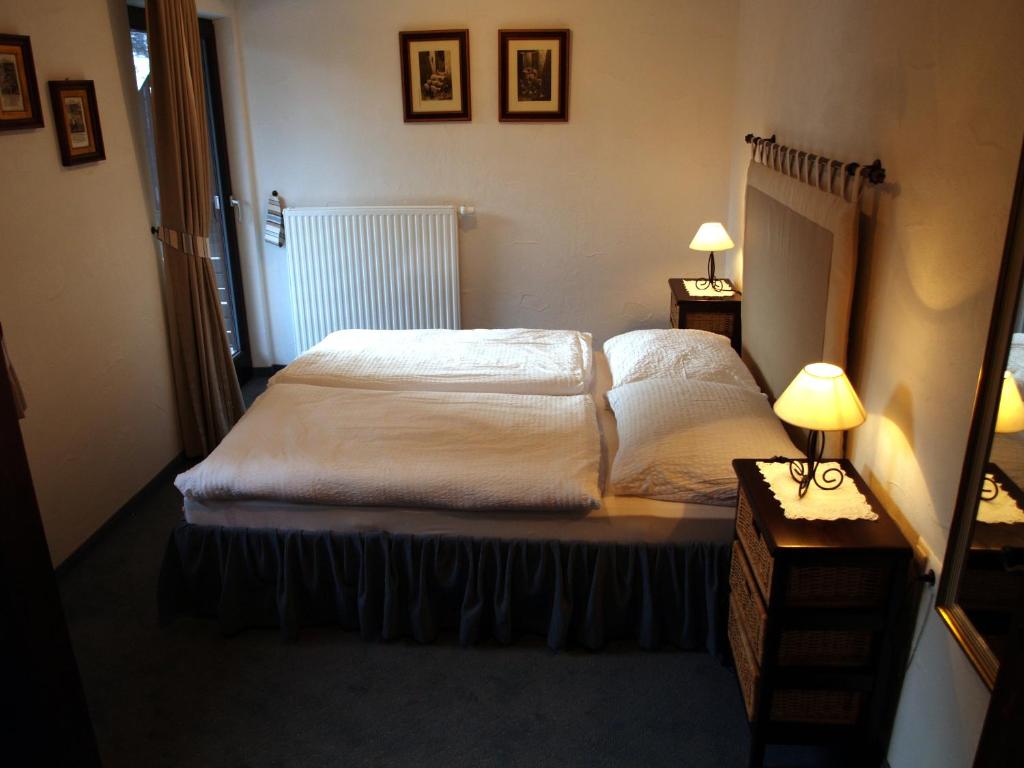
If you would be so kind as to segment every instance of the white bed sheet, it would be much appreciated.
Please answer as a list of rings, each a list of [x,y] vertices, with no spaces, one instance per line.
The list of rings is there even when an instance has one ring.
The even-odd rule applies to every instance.
[[[674,502],[635,497],[604,495],[599,508],[585,512],[507,512],[463,511],[397,507],[347,507],[248,500],[211,501],[192,498],[185,499],[185,518],[190,523],[201,525],[319,531],[328,530],[343,533],[384,531],[395,534],[440,535],[486,538],[630,543],[641,542],[730,541],[733,529],[734,507]],[[602,486],[619,445],[614,413],[600,406],[596,409],[602,437]],[[602,404],[611,385],[611,374],[604,354],[595,351],[593,390],[594,400]]]

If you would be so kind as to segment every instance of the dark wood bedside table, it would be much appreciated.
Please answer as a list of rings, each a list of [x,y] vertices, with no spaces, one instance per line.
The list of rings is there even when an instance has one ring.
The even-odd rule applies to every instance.
[[[913,606],[912,550],[902,533],[847,460],[840,462],[848,477],[865,496],[878,520],[788,520],[752,458],[732,461],[739,485],[735,537],[730,579],[729,641],[751,729],[750,766],[762,766],[766,744],[840,744],[863,756],[855,765],[880,766],[895,713],[896,698],[909,643],[907,613]]]
[[[670,322],[672,328],[704,330],[729,337],[736,352],[741,353],[741,309],[742,294],[738,291],[727,297],[701,297],[691,296],[687,291],[681,278],[672,278],[668,281],[671,292]],[[736,288],[730,280],[722,279],[734,292]]]
[[[1006,569],[1006,551],[1024,552],[1024,525],[1016,524],[986,523],[976,517],[971,539],[957,593],[957,601],[998,658],[1003,658],[1010,635],[1014,612],[1020,599],[1024,574]],[[993,475],[1002,487],[1002,491],[1013,499],[1020,509],[1024,509],[1024,491],[997,464],[990,462],[985,472]]]

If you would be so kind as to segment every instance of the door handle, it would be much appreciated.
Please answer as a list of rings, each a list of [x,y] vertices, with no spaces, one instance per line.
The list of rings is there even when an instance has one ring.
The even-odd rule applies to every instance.
[[[233,195],[228,197],[229,205],[233,208],[236,221],[240,221],[241,209],[241,203]]]

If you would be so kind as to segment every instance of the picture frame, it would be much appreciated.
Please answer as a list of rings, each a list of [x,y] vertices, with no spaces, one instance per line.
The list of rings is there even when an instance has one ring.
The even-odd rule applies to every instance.
[[[570,72],[570,29],[550,29],[546,30],[499,30],[499,120],[503,122],[567,122]]]
[[[8,34],[0,34],[0,131],[8,131],[42,127],[44,123],[30,40],[27,36]]]
[[[408,123],[454,121],[471,121],[471,98],[469,56],[469,33],[467,29],[456,30],[404,31],[399,33],[404,122]]]
[[[66,167],[104,160],[105,154],[94,84],[91,80],[64,80],[48,82],[62,164]]]

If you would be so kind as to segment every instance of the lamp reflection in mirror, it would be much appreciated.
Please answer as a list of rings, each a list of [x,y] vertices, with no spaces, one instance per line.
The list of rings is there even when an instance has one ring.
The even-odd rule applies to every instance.
[[[1010,371],[1005,371],[1002,384],[994,432],[1001,434],[1015,433],[1024,430],[1024,403],[1015,379]],[[986,473],[984,479],[980,496],[982,500],[990,501],[998,495],[999,489],[993,477]]]
[[[863,406],[842,368],[832,364],[821,362],[807,365],[801,370],[774,404],[774,411],[782,420],[794,426],[809,430],[805,460],[792,460],[789,465],[790,475],[798,485],[798,496],[803,498],[812,484],[823,490],[833,490],[842,484],[845,475],[840,468],[832,467],[819,474],[818,470],[823,458],[824,444],[823,433],[827,431],[843,431],[859,426],[866,418]]]
[[[702,224],[693,238],[689,246],[691,250],[709,253],[707,269],[708,273],[706,279],[701,279],[696,282],[696,287],[700,289],[710,288],[715,291],[722,291],[726,286],[724,281],[715,275],[715,253],[733,248],[734,243],[720,222],[707,222]]]

